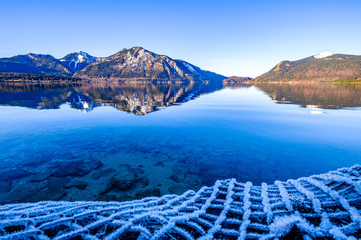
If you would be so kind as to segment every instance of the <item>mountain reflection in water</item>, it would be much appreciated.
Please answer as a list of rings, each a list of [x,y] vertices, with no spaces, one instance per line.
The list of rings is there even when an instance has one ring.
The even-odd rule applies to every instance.
[[[99,106],[112,106],[119,110],[139,115],[143,115],[155,111],[160,107],[167,107],[175,104],[184,102],[203,94],[213,92],[223,87],[221,83],[202,83],[189,82],[185,83],[133,83],[91,84],[75,84],[71,85],[61,84],[0,84],[0,105],[15,106],[19,106],[37,109],[57,109],[63,104],[68,104],[73,108],[85,111],[90,111]]]
[[[310,108],[333,109],[352,108],[361,106],[361,85],[340,85],[332,83],[308,82],[292,82],[290,83],[257,83],[254,85],[268,94],[276,103],[285,104],[296,104],[305,107]]]
[[[222,85],[220,82],[212,83],[188,82],[184,83],[179,82],[177,83],[107,83],[85,84],[17,84],[0,83],[0,105],[11,106],[18,106],[36,109],[57,109],[63,104],[68,104],[73,108],[88,112],[99,106],[111,106],[119,110],[139,115],[144,115],[154,111],[157,111],[159,107],[166,107],[188,101],[200,95],[213,92],[226,87],[238,88],[243,87],[247,87],[250,85]],[[335,109],[361,107],[361,87],[353,85],[344,86],[330,83],[308,82],[294,82],[292,83],[257,83],[254,85],[270,96],[276,103],[285,104],[295,104],[305,107],[311,107],[325,109]]]

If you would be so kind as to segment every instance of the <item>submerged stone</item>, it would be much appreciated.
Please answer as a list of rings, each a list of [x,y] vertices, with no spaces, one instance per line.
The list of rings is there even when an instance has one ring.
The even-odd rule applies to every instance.
[[[20,179],[30,176],[32,173],[29,172],[19,168],[15,169],[7,170],[3,171],[0,171],[0,181],[8,181]]]
[[[155,165],[154,163],[154,166],[159,166],[164,167],[165,166],[163,162],[162,161],[158,161]]]
[[[44,181],[39,183],[40,182],[29,183],[29,182],[22,184],[20,184],[13,188],[13,189],[7,197],[5,202],[21,202],[19,201],[27,202],[32,200],[30,198],[34,195],[35,195],[43,189],[48,185],[48,181]]]
[[[149,185],[149,179],[148,178],[144,176],[145,177],[141,177],[137,182],[139,182],[143,188],[144,187],[145,187]]]
[[[141,198],[155,196],[159,197],[160,195],[160,190],[157,188],[154,188],[150,189],[145,189],[145,190],[143,189],[136,193],[136,198]]]
[[[114,174],[111,178],[110,182],[112,187],[122,190],[126,190],[132,187],[133,183],[137,180],[136,177],[136,175],[132,172],[122,172],[115,175]]]
[[[71,181],[64,186],[66,188],[70,188],[74,187],[80,190],[82,190],[89,184],[86,182],[77,180],[73,180]]]
[[[169,192],[173,194],[182,194],[188,190],[189,189],[185,186],[181,184],[176,184],[168,188]]]
[[[139,177],[139,176],[144,174],[144,170],[140,168],[132,168],[131,171],[137,176],[135,177]]]
[[[30,182],[39,182],[43,181],[52,175],[52,173],[50,172],[39,172],[41,173],[37,173],[31,176],[29,179]]]
[[[66,178],[62,177],[61,178],[55,177],[50,177],[45,181],[41,182],[41,183],[45,182],[49,182],[48,183],[47,187],[29,197],[29,201],[33,202],[38,201],[45,200],[43,199],[52,200],[59,200],[64,196],[68,193],[67,192],[65,188],[66,184],[70,181],[70,178]]]
[[[113,195],[108,195],[107,194],[103,195],[97,196],[99,197],[95,200],[100,201],[116,201],[118,200],[117,196]]]
[[[186,176],[186,174],[182,172],[177,173],[175,175],[175,173],[171,175],[170,179],[178,183],[183,182]]]
[[[69,162],[63,162],[57,163],[56,168],[55,166],[56,170],[53,172],[52,176],[58,177],[69,176],[84,176],[90,172],[91,170],[96,169],[102,166],[102,162],[100,161],[89,162],[81,161],[71,161]]]
[[[10,191],[12,187],[12,181],[1,181],[0,184],[0,194],[6,193]]]
[[[28,201],[31,202],[43,201],[43,199],[46,199],[50,201],[57,201],[61,199],[62,197],[67,195],[67,193],[65,190],[59,191],[49,189],[45,189],[33,195],[28,198]]]
[[[116,172],[116,170],[112,168],[106,168],[108,169],[99,170],[94,173],[91,177],[93,178],[91,179],[97,180],[103,177],[109,176],[109,174]]]
[[[48,183],[48,188],[49,190],[58,191],[64,191],[65,186],[70,182],[71,178],[67,177],[49,177],[48,179],[49,185]]]
[[[145,177],[143,176],[144,172],[144,170],[140,168],[132,168],[129,164],[125,164],[119,166],[117,173],[112,176],[110,180],[109,186],[107,188],[106,192],[108,192],[112,190],[112,189],[123,190],[127,190],[133,187],[134,184],[138,182],[142,184],[143,187],[149,184],[149,180]]]

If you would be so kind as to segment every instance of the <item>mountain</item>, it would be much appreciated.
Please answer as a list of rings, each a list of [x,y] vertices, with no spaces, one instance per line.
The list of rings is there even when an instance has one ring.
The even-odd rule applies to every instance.
[[[20,55],[8,58],[0,58],[0,72],[22,73],[37,74],[47,75],[64,76],[72,76],[73,72],[68,68],[62,64],[59,60],[50,55],[36,54],[31,53],[24,55]]]
[[[242,83],[247,82],[252,80],[252,78],[248,77],[240,77],[236,76],[233,76],[229,77],[225,79],[223,79],[223,83],[227,84],[231,84]]]
[[[64,66],[65,66],[70,70],[75,73],[76,72],[83,69],[84,68],[88,65],[99,60],[99,58],[92,56],[85,52],[81,51],[79,52],[77,52],[71,53],[60,59],[60,60]]]
[[[340,54],[333,54],[326,52],[328,53],[323,53],[295,61],[283,61],[278,64],[268,72],[254,79],[256,81],[316,81],[326,81],[345,80],[349,80],[361,78],[361,56]]]
[[[98,60],[98,58],[92,56],[84,52],[80,51],[81,52],[71,53],[60,59],[57,59],[51,55],[37,54],[30,53],[25,55],[20,55],[8,58],[0,58],[0,72],[17,73],[37,74],[44,75],[51,75],[56,76],[71,77],[77,71],[82,69],[88,65]]]
[[[194,81],[213,80],[220,81],[224,79],[224,76],[211,72],[202,70],[202,69],[182,60],[176,60],[164,55],[159,55],[149,51],[141,47],[134,47],[129,49],[125,49],[115,54],[100,60],[89,65],[82,70],[76,72],[74,76],[87,79],[92,79],[131,80],[149,80],[172,81]]]
[[[34,54],[20,55],[8,58],[0,58],[0,73],[20,73],[46,75],[81,78],[86,80],[103,81],[111,81],[115,80],[130,81],[206,81],[221,81],[227,77],[212,72],[203,70],[196,66],[182,60],[176,60],[164,55],[159,55],[149,51],[141,47],[134,47],[129,49],[125,49],[109,57],[99,58],[90,55],[82,51],[71,53],[60,59],[57,59],[50,55]]]

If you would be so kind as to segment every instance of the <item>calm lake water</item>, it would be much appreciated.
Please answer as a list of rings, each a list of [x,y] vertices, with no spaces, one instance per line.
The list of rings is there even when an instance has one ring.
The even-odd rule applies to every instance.
[[[341,167],[346,167],[361,162],[361,86],[341,86],[323,83],[283,84],[264,84],[253,86],[225,87],[219,84],[110,84],[78,85],[0,84],[0,203],[49,200],[129,200],[149,196],[173,193],[180,194],[189,189],[196,190],[205,185],[213,185],[217,179],[236,178],[239,182],[251,181],[255,184],[305,176],[321,173]]]

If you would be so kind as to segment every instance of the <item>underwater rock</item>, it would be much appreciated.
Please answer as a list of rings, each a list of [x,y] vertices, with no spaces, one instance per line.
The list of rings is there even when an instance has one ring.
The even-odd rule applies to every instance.
[[[162,161],[158,161],[154,166],[159,166],[164,167],[165,166],[163,162]]]
[[[137,176],[135,177],[139,177],[139,176],[144,174],[144,170],[140,168],[136,167],[138,168],[132,168],[131,171],[135,173],[134,174]]]
[[[160,190],[157,188],[153,188],[151,189],[147,189],[145,190],[143,189],[136,193],[136,198],[142,198],[146,197],[155,196],[159,197],[160,195]]]
[[[135,173],[130,171],[126,171],[128,172],[121,172],[117,174],[112,176],[110,182],[112,188],[120,189],[121,190],[125,190],[130,189],[137,179]]]
[[[196,177],[194,176],[190,177],[187,177],[189,178],[185,179],[184,183],[188,186],[191,186],[193,190],[194,187],[195,189],[195,187],[200,185],[200,183]]]
[[[119,166],[117,173],[112,176],[110,180],[110,183],[105,192],[108,192],[114,189],[121,190],[127,190],[131,188],[136,182],[140,182],[144,186],[145,186],[149,184],[149,180],[142,176],[144,174],[144,170],[140,168],[132,168],[129,164],[125,164]]]
[[[101,161],[94,161],[90,162],[80,161],[72,161],[68,162],[58,162],[55,168],[57,169],[53,172],[52,176],[58,177],[69,176],[83,176],[87,174],[92,170],[96,169],[102,166],[103,165]]]
[[[186,176],[186,174],[182,172],[180,172],[176,174],[174,172],[171,176],[170,179],[176,182],[177,183],[183,182]]]
[[[148,178],[144,176],[145,177],[141,177],[137,182],[139,182],[143,188],[144,187],[145,187],[149,185],[149,179]]]
[[[74,187],[80,190],[83,190],[88,184],[88,183],[83,181],[77,180],[73,180],[71,181],[64,186],[66,188],[70,188]]]
[[[171,174],[170,179],[177,183],[184,182],[187,176],[187,172],[191,166],[187,165],[178,165],[172,168],[172,176]]]
[[[175,184],[168,188],[168,191],[173,194],[181,194],[187,191],[188,189],[187,187],[182,184]]]
[[[113,195],[114,194],[110,195],[104,194],[106,195],[100,195],[99,198],[98,196],[96,200],[99,201],[116,201],[118,200],[117,196]]]
[[[29,172],[19,168],[15,169],[7,170],[3,171],[0,171],[0,181],[8,181],[15,180],[27,177],[31,175],[32,173]]]
[[[103,177],[108,176],[109,176],[109,174],[116,172],[116,170],[112,168],[106,168],[108,169],[99,170],[94,173],[91,177],[92,179],[97,180]]]
[[[39,182],[43,181],[52,175],[52,173],[50,172],[39,172],[41,173],[37,173],[31,176],[29,179],[30,182]]]
[[[22,166],[31,168],[35,168],[43,165],[49,162],[52,159],[44,158],[40,158],[42,159],[35,158],[35,159],[29,162],[24,163]]]
[[[45,181],[44,181],[40,183],[46,182],[48,183],[47,187],[29,197],[29,201],[33,202],[38,201],[45,200],[43,199],[52,200],[59,200],[68,193],[65,189],[65,185],[70,181],[70,178],[66,177],[50,177]]]
[[[71,178],[69,177],[50,177],[47,179],[49,183],[48,185],[48,189],[54,191],[64,191],[65,186],[70,182]]]
[[[191,167],[187,169],[188,173],[194,175],[199,175],[201,171],[200,170],[198,167]]]
[[[171,175],[170,179],[176,182],[177,183],[181,182],[180,181],[177,175],[173,174],[174,175]]]
[[[58,191],[47,189],[43,190],[41,190],[41,191],[35,194],[28,197],[27,200],[29,202],[35,202],[42,201],[45,199],[49,200],[50,201],[55,201],[59,200],[68,193],[65,191]]]
[[[28,182],[14,186],[12,190],[6,198],[6,202],[18,202],[22,201],[27,202],[32,202],[44,200],[44,199],[49,200],[58,200],[62,197],[66,195],[67,193],[65,189],[66,184],[70,181],[70,178],[58,177],[50,177],[40,182]]]
[[[1,194],[5,193],[10,192],[10,191],[12,187],[12,181],[1,181],[0,184],[0,194]]]
[[[29,182],[22,184],[20,184],[13,188],[13,189],[6,198],[7,202],[21,202],[19,201],[29,202],[31,197],[32,196],[39,192],[43,189],[48,185],[48,181],[44,181],[39,183],[40,182],[29,183]]]

